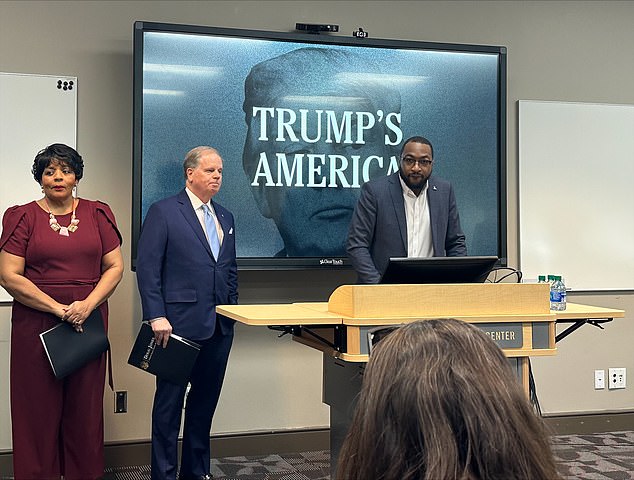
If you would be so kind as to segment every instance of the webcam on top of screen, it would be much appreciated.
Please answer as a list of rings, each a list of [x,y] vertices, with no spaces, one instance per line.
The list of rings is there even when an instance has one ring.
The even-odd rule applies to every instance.
[[[296,23],[296,30],[301,31],[305,31],[309,33],[318,34],[324,32],[330,33],[339,31],[339,25],[333,24],[314,24],[300,23]]]
[[[352,32],[352,36],[358,38],[368,38],[368,32],[364,31],[364,29],[360,27],[359,26],[358,30]]]

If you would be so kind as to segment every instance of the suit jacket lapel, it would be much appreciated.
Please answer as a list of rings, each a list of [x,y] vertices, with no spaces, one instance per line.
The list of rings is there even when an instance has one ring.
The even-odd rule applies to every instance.
[[[432,237],[432,245],[435,257],[439,251],[437,244],[437,233],[439,221],[439,210],[437,200],[438,200],[437,193],[437,188],[435,185],[433,175],[428,179],[427,198],[430,215],[430,222]]]
[[[397,172],[390,177],[389,188],[390,197],[391,197],[395,212],[395,216],[398,224],[401,237],[405,251],[407,252],[407,223],[406,219],[402,187],[399,178],[399,172]]]
[[[192,229],[194,233],[207,251],[209,255],[213,258],[213,255],[204,231],[188,197],[186,192],[183,190],[177,195],[177,200],[179,204],[179,208],[185,219]]]

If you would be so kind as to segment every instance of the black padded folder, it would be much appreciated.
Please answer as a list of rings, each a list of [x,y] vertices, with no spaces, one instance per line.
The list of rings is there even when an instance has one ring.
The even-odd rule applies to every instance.
[[[160,378],[181,385],[185,385],[189,382],[191,371],[200,350],[200,345],[177,335],[172,334],[165,348],[156,343],[151,326],[147,323],[143,323],[136,339],[128,360],[129,364],[155,375]]]
[[[89,362],[97,358],[109,348],[108,338],[104,329],[102,317],[99,310],[95,309],[87,318],[82,325],[83,333],[77,332],[70,323],[63,322],[40,334],[40,337],[56,378],[61,379],[72,373]]]

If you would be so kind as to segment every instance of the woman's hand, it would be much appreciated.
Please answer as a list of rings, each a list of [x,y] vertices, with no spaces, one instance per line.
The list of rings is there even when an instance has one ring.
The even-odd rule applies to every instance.
[[[52,311],[51,313],[52,313],[57,317],[63,320],[65,314],[67,309],[68,309],[69,305],[59,303],[55,302],[53,306],[51,307]]]
[[[103,303],[112,293],[122,277],[123,271],[123,262],[121,252],[119,247],[102,256],[102,274],[100,279],[96,286],[84,300],[74,302],[69,305],[62,319],[73,324],[76,330],[82,332],[81,326],[93,310]]]
[[[66,308],[62,317],[62,320],[70,323],[74,326],[75,330],[79,332],[83,331],[81,326],[94,309],[94,306],[85,300],[79,300],[73,302]]]

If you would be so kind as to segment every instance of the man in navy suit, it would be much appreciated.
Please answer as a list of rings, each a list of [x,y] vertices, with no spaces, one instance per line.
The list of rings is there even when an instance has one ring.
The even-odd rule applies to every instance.
[[[230,212],[212,200],[222,184],[223,160],[215,149],[202,145],[187,153],[183,166],[186,183],[185,189],[176,195],[154,203],[146,215],[138,245],[137,278],[143,309],[143,319],[150,321],[157,343],[165,347],[172,333],[197,342],[201,347],[189,381],[191,387],[186,401],[180,476],[182,480],[210,478],[210,432],[212,419],[220,394],[233,337],[233,321],[216,316],[215,307],[219,304],[236,304],[238,299],[234,220]],[[157,378],[152,414],[152,480],[175,480],[178,470],[177,443],[186,388]]]
[[[429,140],[419,135],[405,141],[401,150],[399,171],[389,176],[376,179],[364,184],[351,221],[347,243],[347,251],[360,283],[379,283],[391,257],[466,256],[467,252],[464,234],[461,227],[453,188],[449,182],[432,176],[433,164],[433,148]]]

